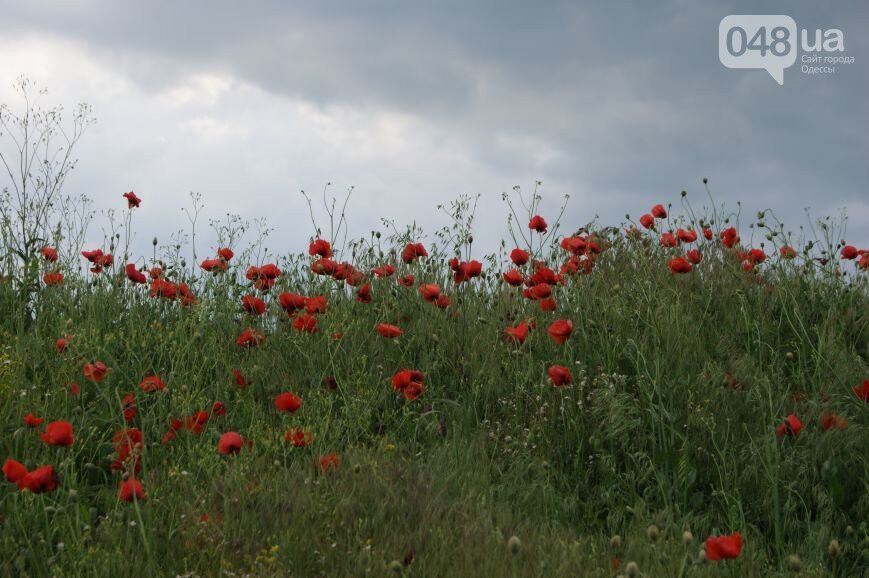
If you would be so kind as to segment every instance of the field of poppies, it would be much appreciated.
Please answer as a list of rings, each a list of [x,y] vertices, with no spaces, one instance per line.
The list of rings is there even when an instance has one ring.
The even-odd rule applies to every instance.
[[[239,218],[214,223],[216,243],[203,258],[187,243],[154,243],[151,255],[130,251],[137,212],[147,206],[147,194],[117,194],[125,225],[108,229],[102,245],[81,246],[63,229],[46,231],[32,253],[11,250],[15,232],[7,231],[0,294],[0,460],[4,460],[0,505],[0,574],[7,576],[785,576],[865,576],[869,561],[867,438],[869,387],[869,252],[847,243],[839,226],[829,218],[792,236],[768,210],[749,219],[719,207],[693,208],[687,192],[617,226],[573,223],[540,212],[540,195],[505,194],[506,239],[494,254],[478,254],[473,236],[474,199],[461,199],[444,208],[453,223],[431,234],[385,222],[381,230],[347,243],[345,220],[311,231],[311,244],[290,255],[270,254]]]

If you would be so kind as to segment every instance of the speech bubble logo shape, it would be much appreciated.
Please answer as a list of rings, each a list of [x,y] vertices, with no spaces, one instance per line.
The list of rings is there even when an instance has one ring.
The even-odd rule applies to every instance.
[[[765,69],[779,85],[783,85],[785,69],[793,65],[796,60],[798,39],[796,22],[788,15],[729,15],[722,19],[719,25],[719,59],[725,67],[732,68]]]

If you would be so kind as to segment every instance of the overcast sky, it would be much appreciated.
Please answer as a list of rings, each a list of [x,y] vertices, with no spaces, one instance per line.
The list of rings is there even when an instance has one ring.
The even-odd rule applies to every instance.
[[[442,222],[434,207],[463,193],[481,194],[478,237],[491,249],[504,233],[506,213],[500,194],[518,184],[529,190],[537,178],[543,182],[544,215],[552,218],[563,193],[572,195],[564,221],[569,228],[582,225],[598,214],[604,224],[617,224],[627,212],[636,217],[657,202],[679,202],[679,191],[687,189],[696,203],[703,203],[701,177],[708,176],[716,198],[734,209],[740,199],[745,213],[771,207],[794,228],[806,222],[803,207],[820,217],[847,208],[849,239],[869,243],[869,2],[790,1],[757,3],[675,0],[667,2],[286,2],[89,0],[76,2],[0,0],[0,102],[17,105],[10,84],[22,72],[49,89],[48,103],[90,102],[99,121],[82,139],[79,164],[67,190],[89,194],[100,209],[125,207],[119,195],[131,188],[144,199],[135,224],[141,246],[184,225],[182,210],[190,190],[203,193],[206,218],[233,212],[248,218],[266,216],[276,231],[270,246],[284,251],[299,250],[312,231],[299,190],[319,192],[328,181],[336,193],[356,186],[349,213],[352,234],[375,229],[381,216],[419,224],[430,232]],[[852,64],[839,67],[834,75],[810,76],[791,66],[781,87],[765,71],[725,69],[718,59],[718,24],[726,14],[758,13],[791,15],[800,28],[841,28]]]

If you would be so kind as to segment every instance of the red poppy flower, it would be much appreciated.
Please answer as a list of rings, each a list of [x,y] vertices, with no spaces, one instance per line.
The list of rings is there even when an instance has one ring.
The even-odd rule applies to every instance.
[[[237,337],[236,342],[238,346],[251,348],[258,346],[266,339],[265,335],[251,328],[247,328]]]
[[[117,458],[112,463],[110,468],[114,471],[120,471],[125,470],[137,472],[141,470],[141,451],[143,444],[143,433],[137,428],[127,428],[117,431],[114,435],[112,440],[114,449],[117,454]]]
[[[397,326],[383,323],[379,323],[374,329],[382,336],[389,339],[394,338],[399,336],[403,333],[401,329]]]
[[[667,212],[662,204],[657,204],[651,208],[651,213],[654,217],[659,219],[663,219],[667,217]]]
[[[425,392],[424,379],[424,374],[418,370],[404,369],[395,374],[392,379],[392,384],[393,390],[399,393],[406,399],[412,401],[416,399]]]
[[[721,231],[720,236],[722,243],[728,248],[733,248],[740,240],[736,230],[734,227],[731,227]]]
[[[717,561],[725,559],[734,559],[740,556],[742,549],[742,538],[739,532],[732,533],[734,534],[718,536],[711,536],[706,539],[705,544],[705,551],[707,559],[711,561]]]
[[[820,417],[821,425],[825,432],[834,427],[843,432],[848,426],[848,420],[841,418],[835,413],[831,413],[823,412]]]
[[[244,375],[237,369],[232,369],[234,380],[237,385],[242,388],[246,388],[250,383],[246,379]]]
[[[317,239],[310,243],[308,251],[311,256],[318,255],[325,258],[328,258],[332,256],[332,249],[330,244],[328,241],[321,239]]]
[[[108,369],[102,361],[96,361],[92,363],[86,363],[83,369],[84,377],[89,380],[95,383],[100,383],[106,376]]]
[[[2,471],[8,482],[12,483],[16,483],[26,476],[28,472],[27,468],[19,462],[13,459],[7,459],[2,466]]]
[[[544,218],[539,215],[534,215],[531,219],[528,224],[528,228],[535,231],[539,233],[544,233],[548,230],[548,225]]]
[[[28,427],[33,428],[37,428],[43,424],[44,418],[39,417],[35,416],[31,413],[27,413],[24,417],[23,421]]]
[[[334,391],[338,388],[338,384],[336,378],[330,375],[324,378],[323,382],[324,388],[330,391]]]
[[[303,404],[302,399],[298,396],[290,392],[285,392],[277,395],[274,399],[274,405],[277,410],[281,412],[295,413]]]
[[[219,256],[225,261],[231,261],[234,256],[234,252],[229,248],[225,247],[223,248],[219,248],[217,252]]]
[[[661,235],[660,240],[660,244],[664,247],[669,248],[673,248],[679,246],[679,240],[670,232],[666,232]]]
[[[58,253],[56,249],[48,246],[45,246],[41,248],[40,252],[44,260],[51,262],[56,262],[58,259]]]
[[[697,233],[693,230],[686,230],[679,227],[676,232],[676,236],[679,240],[684,243],[691,243],[697,241]]]
[[[16,482],[19,488],[23,490],[26,489],[34,493],[40,493],[52,491],[56,489],[58,484],[58,478],[51,464],[34,469],[25,475]]]
[[[587,240],[579,236],[569,236],[562,239],[559,246],[566,251],[574,255],[584,254],[588,245]]]
[[[78,396],[80,393],[80,387],[77,383],[73,382],[67,385],[70,391],[70,394],[74,396]]]
[[[56,421],[48,423],[44,430],[40,435],[41,440],[48,445],[60,447],[67,447],[72,445],[74,441],[73,428],[69,422],[63,421]]]
[[[557,306],[555,299],[551,297],[539,300],[539,305],[541,310],[547,312],[551,312],[556,310]]]
[[[853,388],[853,391],[857,398],[865,402],[869,403],[869,379],[863,381],[861,385],[858,385]]]
[[[295,447],[304,447],[310,444],[313,440],[313,435],[309,432],[303,430],[303,429],[294,427],[290,429],[283,435],[286,442],[290,443]]]
[[[434,302],[434,305],[441,309],[447,309],[451,304],[451,300],[449,296],[444,294],[440,294]]]
[[[131,476],[127,480],[122,480],[119,484],[118,498],[123,501],[129,502],[138,501],[146,501],[146,496],[143,487],[140,481]]]
[[[136,268],[135,264],[131,263],[127,263],[125,267],[125,274],[128,279],[132,282],[138,284],[142,284],[146,283],[147,279],[145,275]]]
[[[231,431],[222,434],[218,442],[218,454],[225,455],[237,454],[242,448],[244,442],[241,436],[236,432]]]
[[[797,257],[797,251],[792,247],[787,245],[779,248],[779,253],[781,258],[790,260]]]
[[[67,336],[63,337],[57,339],[55,344],[56,348],[59,353],[63,353],[68,348],[71,337]]]
[[[434,284],[425,284],[419,286],[418,291],[421,296],[428,302],[435,302],[441,294],[439,286]]]
[[[369,303],[372,301],[370,284],[365,284],[357,291],[355,296],[355,300],[361,303]]]
[[[571,373],[567,367],[559,365],[553,365],[548,368],[547,373],[554,386],[559,387],[563,387],[571,383]]]
[[[650,214],[647,213],[642,215],[639,219],[640,224],[646,229],[655,229],[655,222],[654,217]]]
[[[552,292],[551,286],[546,283],[540,283],[531,287],[524,292],[526,298],[533,300],[545,299],[551,296]]]
[[[212,417],[217,417],[225,415],[226,411],[226,407],[223,403],[219,401],[215,401],[212,406],[211,413]]]
[[[85,258],[92,263],[98,263],[102,259],[103,255],[103,251],[100,249],[93,249],[95,250],[81,251],[81,255]]]
[[[851,245],[845,245],[841,250],[841,258],[847,260],[852,260],[858,257],[858,251],[856,247]]]
[[[324,314],[327,310],[327,301],[325,296],[315,296],[313,297],[308,297],[304,298],[304,309],[310,314]]]
[[[209,413],[203,410],[201,410],[192,415],[184,418],[184,428],[198,435],[202,432],[205,424],[209,421],[210,417]],[[173,424],[173,429],[179,429],[174,427],[174,421]]]
[[[135,396],[131,391],[122,398],[121,403],[123,417],[126,422],[131,422],[136,417],[138,410],[135,400]]]
[[[503,278],[506,283],[514,287],[522,285],[524,279],[522,274],[516,269],[512,269],[503,274]]]
[[[410,243],[402,250],[401,257],[404,263],[411,263],[421,257],[427,257],[428,254],[422,243]]]
[[[340,264],[332,259],[320,258],[312,263],[311,268],[312,272],[318,275],[323,275],[330,276],[334,275],[340,271]]]
[[[688,251],[686,255],[689,262],[695,265],[699,264],[702,260],[703,256],[699,249],[694,248]]]
[[[178,291],[175,284],[160,277],[153,279],[151,284],[149,293],[152,298],[163,298],[172,301],[176,299]]]
[[[326,455],[319,458],[317,462],[318,467],[321,473],[325,474],[331,470],[337,470],[340,466],[340,459],[336,453],[330,453]]]
[[[413,275],[405,275],[399,279],[398,283],[406,287],[411,287],[415,284],[415,279]]]
[[[671,259],[668,263],[668,267],[672,273],[677,274],[683,274],[691,272],[692,267],[691,263],[687,259],[680,257]]]
[[[306,304],[306,297],[287,292],[283,292],[278,297],[278,304],[290,315],[297,311],[305,308]]]
[[[573,328],[572,320],[560,319],[551,324],[547,331],[550,337],[559,345],[564,344],[572,334]]]
[[[48,272],[43,275],[43,282],[48,286],[58,286],[63,284],[64,277],[63,274],[57,271],[52,272]]]
[[[139,384],[139,388],[144,392],[151,393],[164,390],[166,386],[165,382],[157,375],[153,375],[143,378]]]
[[[140,206],[141,200],[132,190],[121,195],[128,201],[128,209],[137,208]]]
[[[527,339],[529,331],[528,325],[524,322],[520,322],[516,327],[508,327],[504,329],[504,334],[508,341],[512,341],[518,344],[522,344]]]
[[[226,271],[228,267],[227,263],[224,259],[214,258],[210,258],[202,261],[200,266],[204,271],[209,272],[217,272]]]
[[[521,266],[527,263],[530,257],[529,252],[524,250],[520,248],[514,248],[510,254],[510,258],[513,263],[517,266]]]
[[[245,295],[242,299],[242,308],[246,313],[257,316],[262,315],[266,309],[266,305],[265,301],[253,295]]]
[[[392,276],[395,272],[395,268],[389,264],[384,264],[371,270],[372,273],[379,278],[388,277]]]
[[[804,425],[794,414],[790,414],[776,429],[776,436],[781,437],[786,435],[795,437],[798,436]]]
[[[310,333],[316,333],[318,330],[317,319],[311,315],[307,314],[302,314],[297,316],[293,319],[292,326],[296,331]]]

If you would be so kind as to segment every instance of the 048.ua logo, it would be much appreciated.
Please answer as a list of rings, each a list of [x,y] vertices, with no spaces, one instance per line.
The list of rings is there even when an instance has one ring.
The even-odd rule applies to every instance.
[[[784,79],[784,70],[795,63],[797,55],[797,26],[792,17],[785,15],[729,15],[722,19],[719,25],[719,58],[724,67],[735,68],[764,69],[782,86]],[[844,52],[844,33],[840,29],[816,30],[813,38],[809,38],[809,32],[803,28],[800,37],[800,46],[804,53]],[[837,57],[803,54],[802,72],[835,72],[835,68],[824,70],[820,67],[809,67],[808,63],[821,64],[852,63],[853,57]]]

